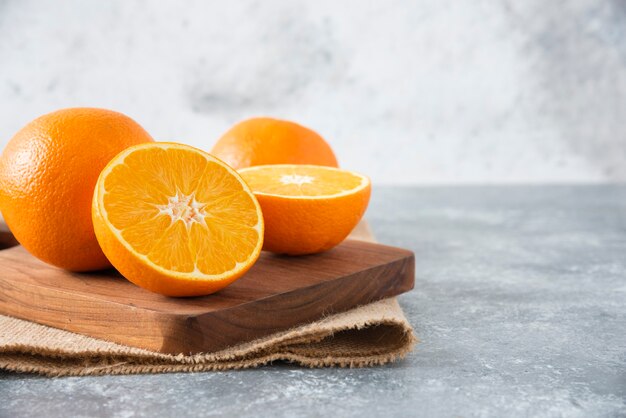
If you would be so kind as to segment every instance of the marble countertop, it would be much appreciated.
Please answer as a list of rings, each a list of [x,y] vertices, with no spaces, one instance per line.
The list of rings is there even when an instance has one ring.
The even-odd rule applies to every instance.
[[[626,416],[626,186],[518,186],[514,187],[375,188],[368,218],[379,241],[412,249],[416,255],[416,289],[399,299],[421,342],[405,360],[383,367],[360,369],[303,369],[285,363],[253,370],[188,374],[88,377],[52,379],[0,372],[0,417],[8,416],[230,416],[547,416]]]

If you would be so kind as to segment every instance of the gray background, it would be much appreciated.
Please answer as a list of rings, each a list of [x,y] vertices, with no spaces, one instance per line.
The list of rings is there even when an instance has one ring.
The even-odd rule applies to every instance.
[[[255,115],[271,115],[295,120],[318,130],[332,143],[344,167],[368,173],[379,184],[621,181],[626,179],[626,133],[623,120],[626,88],[626,2],[617,0],[527,1],[433,0],[411,1],[133,1],[123,0],[101,2],[0,0],[0,148],[24,123],[41,114],[65,106],[95,106],[113,108],[133,116],[158,139],[185,142],[206,149],[234,122]]]

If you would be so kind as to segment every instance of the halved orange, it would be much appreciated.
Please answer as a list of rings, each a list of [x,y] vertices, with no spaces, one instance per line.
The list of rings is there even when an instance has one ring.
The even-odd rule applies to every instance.
[[[371,181],[365,176],[352,172],[329,167],[310,165],[290,165],[256,166],[243,169],[238,171],[254,192],[262,208],[265,224],[264,250],[292,255],[310,254],[327,250],[335,246],[345,239],[358,223],[367,208],[371,192]]]
[[[150,143],[130,147],[113,158],[100,175],[94,193],[92,212],[95,233],[103,252],[116,269],[130,281],[151,291],[171,296],[189,296],[210,294],[219,290],[241,277],[257,260],[262,249],[264,225],[261,209],[251,190],[236,172],[226,164],[207,153],[189,146],[172,143]]]

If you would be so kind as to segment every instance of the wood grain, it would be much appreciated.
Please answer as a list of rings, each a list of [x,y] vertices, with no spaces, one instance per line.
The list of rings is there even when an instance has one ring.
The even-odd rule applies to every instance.
[[[322,254],[298,257],[275,256],[266,252],[244,277],[214,295],[192,298],[170,298],[149,292],[130,283],[113,270],[87,274],[71,273],[48,265],[34,258],[19,246],[0,250],[0,313],[119,343],[166,353],[192,353],[213,351],[257,338],[386,297],[394,296],[412,289],[414,284],[414,256],[410,251],[372,243],[348,240],[334,249]],[[0,248],[15,245],[10,234],[0,231]]]

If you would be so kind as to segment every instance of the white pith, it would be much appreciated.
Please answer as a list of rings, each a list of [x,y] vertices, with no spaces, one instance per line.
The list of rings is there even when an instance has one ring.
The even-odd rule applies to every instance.
[[[104,187],[104,182],[99,180],[94,198],[97,203],[99,211],[111,231],[122,245],[136,257],[155,270],[170,276],[175,276],[182,279],[190,279],[216,281],[235,275],[249,266],[249,260],[257,258],[262,249],[263,239],[259,240],[250,257],[242,262],[237,262],[234,268],[219,274],[207,274],[199,270],[196,265],[193,272],[181,272],[164,268],[153,262],[145,255],[139,253],[122,237],[122,231],[118,229],[109,221],[104,204],[104,196],[107,192]],[[195,201],[195,197],[177,193],[177,196],[169,197],[167,205],[157,205],[163,207],[161,211],[169,215],[169,209],[172,209],[172,214],[179,220],[186,221],[174,215],[174,207],[184,210],[191,209],[192,214],[195,209],[202,218],[203,224],[206,213],[199,213],[203,203]],[[184,145],[171,143],[151,143],[132,147],[120,154],[106,166],[100,175],[101,179],[106,177],[117,165],[123,164],[127,156],[139,148],[151,146],[156,146],[163,149],[179,149],[200,151],[192,147]],[[201,151],[207,161],[219,163],[223,167],[241,181],[244,191],[253,196],[253,193],[237,172],[219,160]],[[263,219],[259,215],[257,224],[250,228],[255,230],[262,238],[264,233]],[[257,213],[262,213],[257,201],[253,198]],[[188,228],[200,218],[195,216],[195,220],[189,220]],[[187,204],[181,204],[183,200],[192,197]]]
[[[306,175],[292,174],[285,175],[281,175],[280,182],[286,185],[291,184],[299,185],[308,184],[312,183],[315,179],[314,177]]]
[[[177,191],[177,195],[168,197],[168,203],[163,205],[155,205],[160,214],[167,215],[170,217],[172,223],[179,221],[183,221],[189,231],[192,225],[194,223],[204,224],[204,220],[206,215],[203,210],[206,205],[207,204],[196,201],[194,194],[186,195],[179,191]]]

